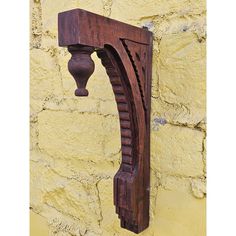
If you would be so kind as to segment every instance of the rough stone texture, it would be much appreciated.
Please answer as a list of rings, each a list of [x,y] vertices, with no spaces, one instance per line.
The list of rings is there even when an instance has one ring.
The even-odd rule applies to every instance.
[[[113,177],[119,167],[121,155],[120,150],[120,136],[118,115],[112,89],[105,71],[96,55],[92,55],[96,66],[95,71],[88,83],[89,97],[83,98],[74,97],[75,83],[68,72],[67,65],[70,56],[66,49],[57,46],[57,16],[58,12],[79,7],[106,16],[139,26],[147,26],[154,34],[151,127],[151,172],[150,227],[139,235],[146,236],[205,236],[206,166],[205,68],[206,12],[205,1],[199,0],[157,0],[130,1],[100,0],[75,0],[69,1],[31,0],[31,42],[30,46],[31,64],[31,144],[31,205],[31,236],[97,236],[101,235],[106,236],[135,235],[119,227],[119,221],[113,207]]]
[[[204,162],[203,164],[202,145],[202,141],[204,137],[204,133],[203,132],[185,127],[175,126],[168,124],[164,125],[159,130],[152,133],[151,146],[151,157],[154,164],[153,168],[162,173],[173,175],[188,177],[201,177],[203,174],[203,170]]]

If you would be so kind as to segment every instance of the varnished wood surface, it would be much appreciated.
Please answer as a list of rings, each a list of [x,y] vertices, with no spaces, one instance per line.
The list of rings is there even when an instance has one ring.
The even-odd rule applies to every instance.
[[[94,64],[91,58],[91,53],[96,52],[109,77],[115,97],[119,114],[121,135],[122,161],[119,169],[114,178],[114,203],[116,207],[116,211],[121,221],[121,227],[125,228],[136,233],[143,231],[149,224],[150,164],[150,113],[152,58],[152,33],[144,29],[139,28],[80,9],[73,10],[60,13],[58,19],[59,46],[66,46],[72,55],[71,59],[68,64],[68,68],[76,82],[77,88],[75,92],[75,96],[88,96],[88,92],[86,89],[87,82],[94,70]]]

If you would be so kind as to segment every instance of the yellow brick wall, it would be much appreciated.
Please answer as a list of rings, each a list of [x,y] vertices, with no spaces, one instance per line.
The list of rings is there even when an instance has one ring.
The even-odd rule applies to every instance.
[[[150,227],[139,235],[144,236],[205,236],[205,227],[206,163],[205,156],[206,152],[205,141],[206,137],[205,96],[205,66],[206,8],[204,0],[62,0],[31,0],[31,43],[30,47],[31,65],[31,198],[30,206],[31,216],[31,236],[130,236],[134,234],[119,227],[119,221],[114,209],[113,202],[112,179],[118,169],[121,156],[118,114],[110,83],[103,67],[97,57],[93,55],[96,67],[95,71],[88,83],[89,97],[81,98],[74,97],[75,84],[67,69],[67,63],[70,57],[66,49],[57,46],[57,13],[74,8],[81,8],[128,23],[138,26],[146,25],[154,34],[151,125],[151,190]]]

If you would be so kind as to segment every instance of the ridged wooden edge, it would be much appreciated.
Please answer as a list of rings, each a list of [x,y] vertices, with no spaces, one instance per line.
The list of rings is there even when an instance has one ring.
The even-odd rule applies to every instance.
[[[128,90],[126,84],[127,81],[125,77],[121,72],[114,56],[108,49],[97,50],[97,56],[101,59],[102,63],[105,68],[110,80],[115,97],[116,102],[119,115],[121,135],[121,141],[122,161],[119,169],[114,178],[114,203],[116,207],[116,212],[121,220],[121,226],[134,232],[138,233],[144,229],[143,225],[140,226],[139,221],[139,217],[137,196],[139,193],[138,188],[138,184],[139,177],[137,171],[137,166],[138,162],[137,157],[137,148],[138,144],[136,143],[138,127],[134,126],[137,122],[133,120],[138,116],[133,111],[131,107],[131,100],[132,102],[131,94]]]

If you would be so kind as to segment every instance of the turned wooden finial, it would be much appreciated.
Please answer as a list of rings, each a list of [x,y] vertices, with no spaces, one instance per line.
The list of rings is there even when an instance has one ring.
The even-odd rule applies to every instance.
[[[75,80],[77,85],[77,89],[75,91],[75,96],[88,96],[88,90],[86,89],[87,81],[94,71],[95,66],[93,60],[91,59],[91,55],[94,51],[94,49],[95,48],[86,46],[77,45],[75,46],[68,46],[68,50],[71,54],[72,56],[68,63],[68,69],[71,74]]]

